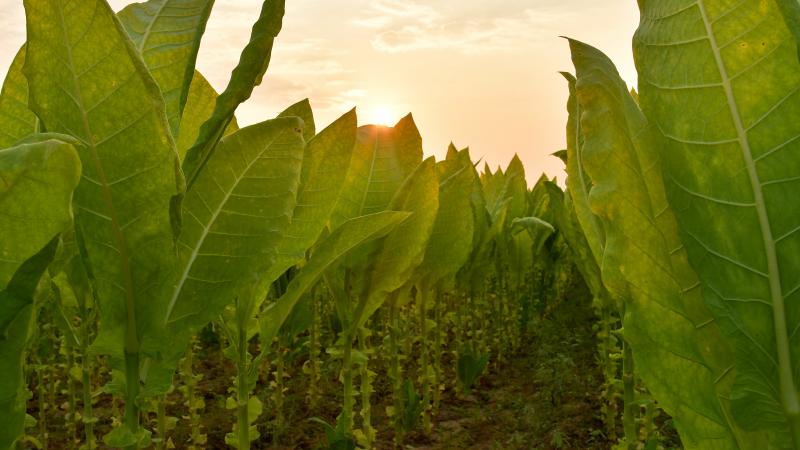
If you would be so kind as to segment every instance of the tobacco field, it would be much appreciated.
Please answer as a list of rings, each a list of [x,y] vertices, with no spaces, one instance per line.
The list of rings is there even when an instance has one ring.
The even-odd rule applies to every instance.
[[[444,158],[424,157],[422,137],[410,113],[393,126],[360,125],[355,108],[329,124],[315,124],[312,97],[254,125],[239,126],[234,114],[268,72],[285,13],[286,0],[265,0],[226,87],[218,93],[194,66],[214,0],[148,0],[114,12],[105,0],[25,0],[27,40],[10,65],[0,95],[0,449],[204,448],[399,449],[800,449],[800,3],[796,0],[638,0],[642,20],[632,42],[639,86],[631,90],[606,54],[584,42],[564,40],[575,67],[563,74],[567,148],[552,153],[565,164],[566,181],[524,173],[524,154],[494,169],[452,143]]]

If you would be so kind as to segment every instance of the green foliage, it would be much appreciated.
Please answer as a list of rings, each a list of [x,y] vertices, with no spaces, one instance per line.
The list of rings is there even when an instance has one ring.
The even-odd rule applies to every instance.
[[[214,2],[213,0],[150,0],[146,2],[131,4],[120,11],[117,15],[131,40],[157,84],[164,98],[167,117],[173,137],[177,136],[182,115],[194,73],[194,67],[202,36]]]
[[[12,146],[21,139],[35,132],[38,126],[37,118],[28,108],[28,84],[22,71],[25,60],[25,51],[24,47],[17,52],[7,73],[0,95],[0,149]]]
[[[285,12],[285,0],[264,0],[260,14],[252,29],[250,40],[241,53],[239,63],[232,73],[227,87],[216,100],[213,114],[202,126],[195,142],[187,152],[182,166],[189,186],[193,184],[214,151],[218,143],[233,120],[236,108],[250,97],[254,88],[260,84],[270,62],[273,43],[281,29],[283,16]]]
[[[341,420],[337,422],[335,427],[322,419],[314,417],[308,420],[321,424],[324,428],[328,443],[328,450],[354,450],[357,448],[355,440],[348,435]]]
[[[80,162],[72,145],[52,138],[0,150],[0,178],[3,182],[0,192],[0,236],[14,236],[14,239],[0,239],[0,340],[0,364],[3,368],[0,378],[0,412],[4,425],[0,429],[0,449],[15,449],[14,443],[22,434],[26,413],[26,394],[23,375],[24,352],[32,333],[33,320],[36,316],[33,303],[33,296],[41,277],[55,256],[60,234],[68,229],[72,221],[71,200],[73,189],[77,186],[80,174]],[[33,209],[30,205],[40,206]]]
[[[412,380],[406,379],[403,385],[403,401],[402,418],[401,422],[402,426],[405,431],[411,431],[415,429],[419,422],[424,406],[422,399],[415,388]]]
[[[476,382],[486,369],[489,359],[489,354],[480,352],[472,345],[467,345],[460,350],[459,355],[457,369],[457,375],[462,389],[464,393],[469,394]]]
[[[767,431],[774,447],[800,447],[800,336],[796,331],[800,325],[800,259],[800,206],[793,199],[800,182],[796,153],[800,123],[793,119],[800,114],[800,65],[793,30],[788,29],[775,2],[761,2],[757,7],[737,8],[724,2],[702,1],[688,13],[639,28],[634,40],[634,55],[642,83],[639,90],[641,107],[665,137],[661,149],[670,201],[680,226],[682,240],[702,286],[702,294],[736,356],[736,377],[730,393],[732,417],[745,429]],[[687,59],[691,60],[693,69],[680,76],[664,72],[658,67]],[[682,49],[649,45],[656,40],[679,41],[690,38],[703,40],[701,44]],[[643,3],[641,12],[646,16],[656,12],[654,3]]]

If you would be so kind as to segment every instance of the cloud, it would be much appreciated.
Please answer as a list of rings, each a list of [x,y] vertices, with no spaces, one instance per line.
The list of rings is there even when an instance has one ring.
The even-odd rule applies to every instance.
[[[265,80],[265,89],[254,92],[254,99],[261,103],[284,107],[304,98],[312,98],[316,112],[329,111],[341,113],[353,107],[359,100],[367,95],[366,91],[358,88],[354,71],[343,64],[345,50],[336,50],[332,43],[323,39],[301,38],[297,40],[285,41],[275,46],[272,58],[273,63],[267,73]]]
[[[427,24],[433,24],[441,18],[440,14],[432,7],[428,5],[423,5],[413,1],[395,0],[375,0],[371,6],[374,11],[378,13],[384,14],[390,17],[410,19]]]
[[[374,0],[369,6],[369,14],[352,20],[353,25],[374,29],[376,33],[371,42],[374,49],[385,53],[396,53],[423,50],[453,50],[468,54],[517,48],[521,45],[530,45],[543,37],[556,34],[555,26],[567,14],[552,7],[540,6],[535,9],[514,4],[501,8],[489,5],[463,7],[457,10],[448,9],[441,1],[438,8],[412,1],[388,0]]]

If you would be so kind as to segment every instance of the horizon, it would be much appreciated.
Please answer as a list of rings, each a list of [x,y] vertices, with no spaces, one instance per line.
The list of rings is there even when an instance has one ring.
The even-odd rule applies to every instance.
[[[587,0],[503,0],[487,5],[473,0],[454,5],[448,1],[345,0],[334,6],[307,0],[295,0],[289,3],[264,81],[237,111],[237,120],[244,126],[275,116],[286,107],[307,97],[311,103],[319,130],[355,106],[361,126],[368,123],[392,125],[408,113],[412,114],[423,138],[424,155],[443,159],[450,141],[460,148],[469,147],[473,158],[487,162],[494,171],[499,166],[505,168],[515,153],[524,164],[529,185],[535,182],[542,172],[564,184],[563,164],[550,154],[565,147],[567,87],[558,71],[572,71],[567,42],[558,36],[568,36],[598,47],[618,63],[619,72],[630,86],[636,86],[630,43],[639,18],[635,1],[613,0],[601,6]],[[250,25],[258,14],[261,3],[233,0],[216,4],[200,48],[197,67],[218,91],[223,90],[250,34]],[[0,39],[0,65],[7,70],[12,58],[25,39],[24,10],[20,1],[0,12],[0,25],[7,31]],[[123,0],[110,0],[110,5],[117,11],[130,2]]]

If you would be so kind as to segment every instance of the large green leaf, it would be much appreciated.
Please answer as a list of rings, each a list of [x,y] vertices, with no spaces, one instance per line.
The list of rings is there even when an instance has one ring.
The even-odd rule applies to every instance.
[[[28,85],[22,70],[25,60],[25,48],[23,47],[16,55],[7,73],[0,95],[0,149],[11,146],[21,139],[37,130],[38,123],[36,117],[28,108]]]
[[[549,202],[553,213],[554,223],[559,233],[563,236],[574,256],[573,260],[579,272],[595,298],[609,298],[605,293],[605,288],[602,283],[600,268],[592,253],[585,235],[576,218],[570,191],[564,192],[554,183],[549,182],[545,185],[550,198]]]
[[[332,218],[333,225],[337,226],[348,219],[385,210],[397,190],[409,174],[418,166],[422,159],[422,139],[411,115],[400,120],[393,128],[371,125],[359,127],[356,143],[348,173],[338,204]]]
[[[417,272],[425,285],[430,286],[442,280],[447,285],[451,284],[458,271],[467,261],[471,253],[474,227],[474,220],[471,202],[471,192],[473,177],[471,164],[467,165],[456,156],[453,160],[457,171],[439,182],[439,206],[431,235],[428,241],[423,262],[419,265]],[[440,176],[447,175],[447,171],[443,174],[440,167]]]
[[[176,141],[176,145],[180,159],[183,160],[188,150],[198,138],[202,126],[213,114],[218,94],[202,74],[196,71],[190,85]],[[238,124],[234,116],[224,132],[223,137],[228,135],[239,129]]]
[[[304,99],[292,105],[280,113],[277,117],[289,117],[293,116],[301,118],[304,123],[303,136],[307,143],[316,135],[316,127],[312,109],[308,99]]]
[[[773,1],[688,0],[663,2],[641,1],[642,19],[634,40],[635,59],[639,74],[641,106],[667,139],[663,153],[669,180],[670,201],[680,222],[684,243],[702,284],[704,297],[731,341],[737,356],[737,380],[732,392],[733,415],[747,429],[769,429],[794,441],[794,448],[800,448],[800,256],[800,203],[796,197],[800,184],[800,120],[800,63],[797,58],[797,44]]]
[[[83,167],[82,180],[75,193],[76,225],[85,245],[84,262],[93,281],[103,314],[96,349],[117,356],[139,353],[143,339],[156,333],[163,323],[165,300],[172,285],[175,261],[170,205],[182,182],[160,92],[109,6],[104,1],[26,0],[25,4],[28,30],[27,57],[24,70],[30,85],[30,104],[48,130],[72,135],[80,141],[78,148]],[[165,342],[152,342],[152,347],[142,351],[156,352]]]
[[[277,245],[277,257],[262,281],[271,283],[286,270],[304,259],[306,251],[317,241],[327,224],[340,194],[351,158],[355,142],[357,118],[354,110],[347,113],[313,138],[306,146],[303,159],[301,182],[297,196],[297,204],[292,215],[292,221]]]
[[[214,0],[150,0],[145,2],[131,4],[118,13],[119,18],[160,89],[164,99],[167,116],[173,136],[177,136],[182,114],[194,73],[195,62],[200,43]]]
[[[21,145],[16,147],[0,150],[0,217],[0,278],[0,366],[4,368],[0,373],[0,415],[3,419],[3,425],[0,429],[0,449],[12,449],[14,441],[22,435],[26,406],[26,399],[23,372],[24,356],[33,315],[33,294],[40,278],[55,255],[59,234],[71,226],[71,197],[80,177],[80,162],[74,148],[69,144],[53,140]]]
[[[271,120],[242,129],[223,139],[195,183],[188,191],[183,204],[184,224],[178,243],[180,272],[164,316],[172,339],[182,341],[174,347],[179,353],[185,349],[191,336],[215,317],[228,305],[232,303],[239,290],[253,286],[277,257],[277,247],[289,226],[295,207],[303,154],[302,121],[294,117]]]
[[[487,210],[486,201],[484,194],[484,190],[478,173],[473,165],[471,171],[472,185],[470,189],[471,206],[474,226],[472,244],[472,252],[468,262],[469,267],[474,265],[479,261],[476,257],[486,239],[490,226],[490,216]],[[459,150],[459,157],[466,163],[472,165],[471,157],[468,149]]]
[[[242,51],[238,65],[233,71],[227,87],[217,99],[213,114],[202,126],[197,140],[187,152],[183,163],[183,167],[189,187],[194,183],[203,167],[209,159],[219,141],[233,119],[236,108],[250,97],[255,87],[259,85],[269,65],[274,41],[281,29],[285,8],[285,0],[264,0],[259,17],[252,28],[250,40]]]
[[[796,42],[800,45],[800,3],[796,0],[774,0],[779,7],[787,26],[794,37]],[[800,57],[800,48],[798,54]]]
[[[505,184],[503,190],[504,197],[508,199],[509,206],[508,217],[509,222],[514,219],[525,215],[528,209],[527,198],[527,194],[528,190],[525,175],[524,167],[519,157],[515,154],[509,164],[505,172]]]
[[[360,293],[359,305],[353,316],[353,329],[360,327],[383,303],[389,294],[399,289],[409,282],[415,271],[425,258],[425,251],[435,223],[439,206],[439,187],[434,158],[430,157],[422,162],[406,179],[388,206],[388,210],[413,212],[412,216],[397,227],[381,242],[379,247],[372,256],[365,277],[364,291]]]
[[[576,99],[582,112],[580,122],[583,139],[581,153],[582,168],[593,183],[588,198],[592,210],[604,227],[606,241],[600,262],[603,282],[610,292],[625,302],[624,335],[633,350],[638,374],[661,406],[672,416],[685,447],[702,449],[765,448],[758,436],[749,436],[731,421],[728,397],[736,371],[730,350],[702,298],[697,277],[689,265],[679,237],[677,223],[666,199],[658,152],[660,141],[656,130],[642,114],[610,60],[593,47],[570,40],[573,60],[577,72]],[[571,172],[570,177],[582,175]]]
[[[506,178],[501,168],[498,167],[497,171],[493,173],[487,163],[480,178],[485,199],[486,208],[493,220],[498,215],[500,210],[505,207],[507,199],[505,195]]]
[[[585,172],[582,153],[583,141],[580,118],[582,113],[576,96],[574,76],[568,73],[562,73],[568,83],[570,95],[567,105],[568,119],[566,136],[567,140],[567,171],[569,176],[566,180],[576,217],[583,231],[592,254],[598,265],[602,257],[603,248],[605,244],[605,235],[602,225],[597,217],[593,214],[589,205],[589,192],[592,186],[591,181]]]
[[[290,283],[284,295],[266,309],[260,319],[261,327],[261,341],[266,342],[271,342],[297,302],[306,291],[315,284],[321,275],[349,252],[363,244],[382,237],[389,233],[400,223],[408,218],[411,213],[394,211],[385,211],[348,220],[321,241],[309,260],[300,270]]]
[[[0,212],[0,233],[4,238],[0,240],[0,289],[4,289],[21,264],[37,253],[58,234],[71,224],[71,208],[72,191],[78,183],[80,172],[80,162],[72,145],[51,139],[42,142],[22,144],[15,147],[0,150]]]

